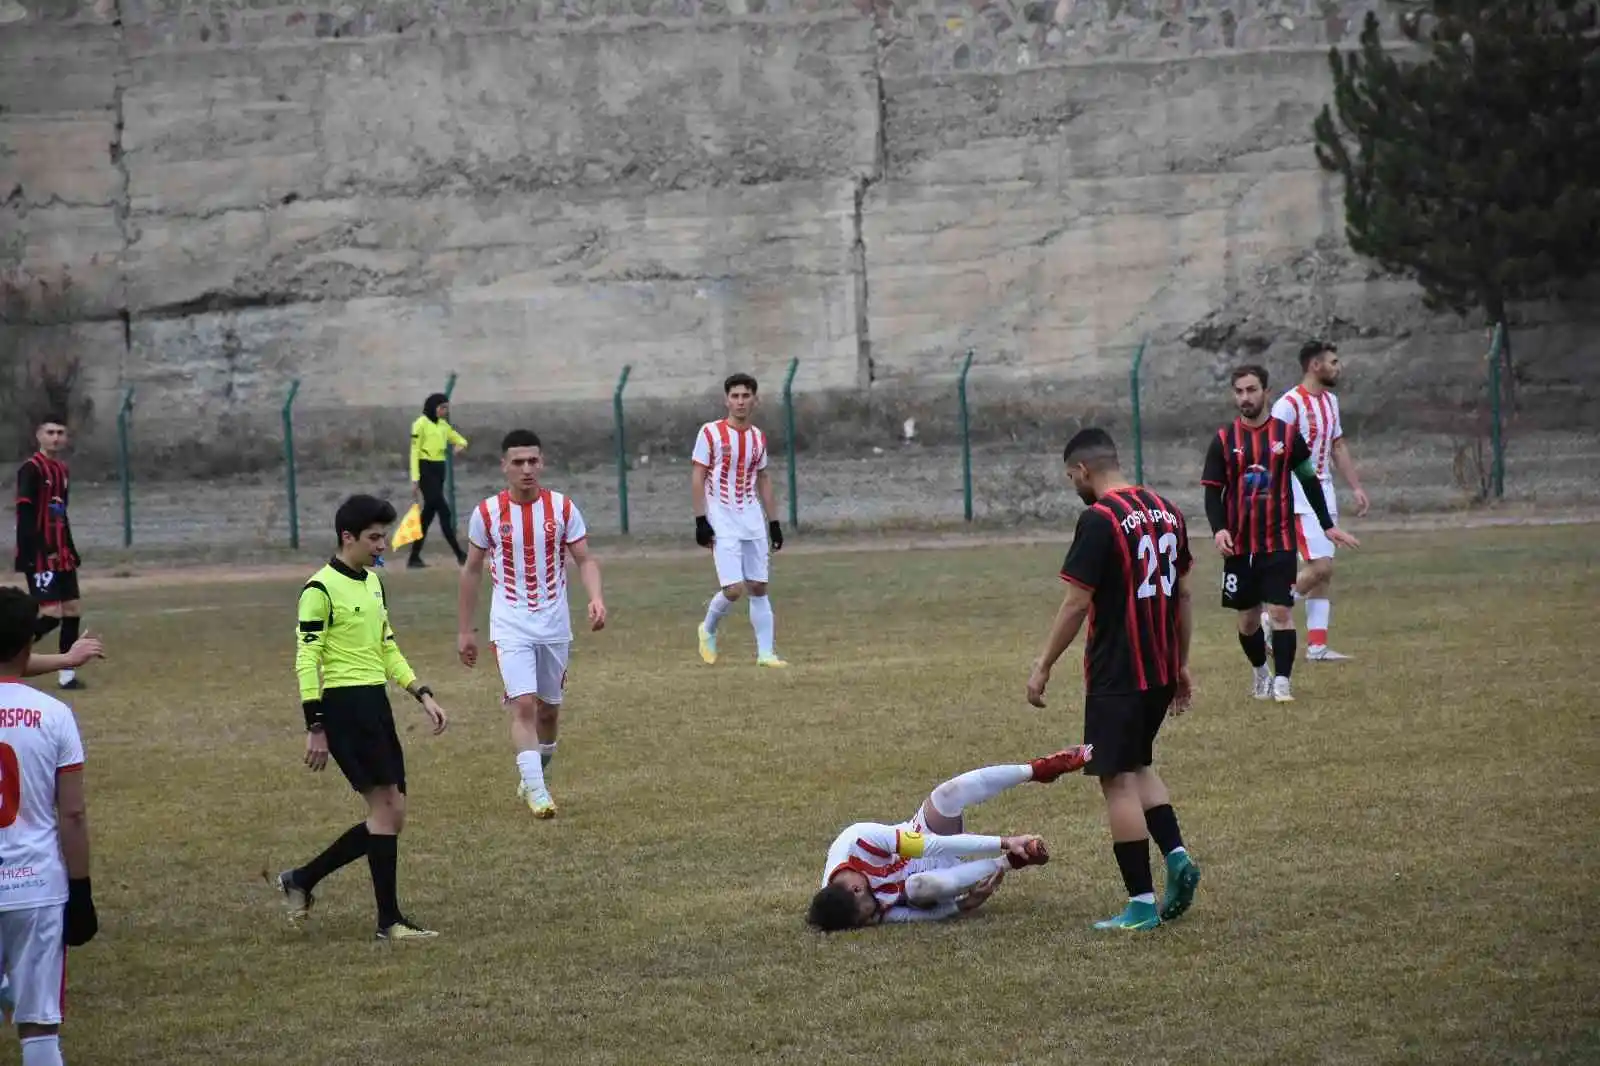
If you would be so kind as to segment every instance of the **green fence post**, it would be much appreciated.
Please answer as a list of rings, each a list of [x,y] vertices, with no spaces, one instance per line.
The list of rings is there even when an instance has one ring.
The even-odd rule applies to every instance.
[[[295,550],[300,548],[297,499],[296,460],[294,443],[292,410],[300,385],[300,378],[294,378],[282,409],[282,415],[288,509],[288,518],[290,547]]]
[[[134,389],[130,386],[125,391],[117,418],[119,442],[119,477],[121,489],[123,512],[123,538],[124,548],[132,546],[132,508],[129,421],[134,393]]]
[[[446,478],[446,489],[452,520],[456,518],[458,512],[456,502],[456,486],[454,456],[454,447],[447,440],[445,448]],[[448,403],[457,380],[457,372],[450,373],[444,392]]]
[[[1131,408],[1131,432],[1133,440],[1135,484],[1144,484],[1140,382],[1140,372],[1148,341],[1145,337],[1137,346],[1130,370]]]
[[[783,400],[785,416],[785,429],[787,456],[788,498],[788,520],[791,528],[798,528],[797,476],[796,467],[795,422],[792,395],[792,385],[799,363],[798,357],[791,359],[787,372],[783,388]]]
[[[970,431],[967,386],[968,375],[975,353],[974,349],[968,348],[958,379],[958,397],[962,455],[964,514],[966,521],[970,522],[973,518],[973,497],[971,467]]]
[[[1504,340],[1504,323],[1496,323],[1489,355],[1489,383],[1491,422],[1490,428],[1492,455],[1492,491],[1495,499],[1502,499],[1504,494],[1504,456],[1502,390],[1502,356]]]
[[[623,393],[631,372],[631,364],[623,367],[613,395],[613,408],[616,439],[616,455],[621,532],[626,536],[630,531],[627,478],[628,464],[623,407]]]

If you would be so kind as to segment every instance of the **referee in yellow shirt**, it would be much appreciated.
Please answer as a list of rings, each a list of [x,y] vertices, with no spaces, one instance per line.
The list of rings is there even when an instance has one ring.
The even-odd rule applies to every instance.
[[[404,756],[386,691],[389,680],[403,687],[423,706],[436,735],[446,730],[447,716],[401,654],[389,621],[383,584],[372,567],[386,549],[388,532],[397,515],[391,503],[359,494],[344,501],[335,515],[339,552],[304,585],[299,600],[295,664],[307,732],[305,763],[314,773],[324,769],[330,756],[366,803],[367,816],[306,865],[277,874],[276,887],[286,898],[290,921],[298,926],[313,905],[313,890],[323,878],[364,855],[368,860],[377,906],[378,940],[410,940],[437,936],[403,916],[397,901],[397,840],[404,822],[406,785]]]
[[[423,414],[414,422],[411,434],[410,467],[414,501],[421,502],[421,535],[412,545],[407,568],[423,568],[422,549],[429,528],[436,514],[445,539],[455,554],[459,565],[465,563],[466,555],[458,543],[451,510],[445,495],[445,484],[447,449],[453,445],[458,452],[467,449],[468,441],[448,423],[449,401],[443,393],[428,396],[423,406]]]

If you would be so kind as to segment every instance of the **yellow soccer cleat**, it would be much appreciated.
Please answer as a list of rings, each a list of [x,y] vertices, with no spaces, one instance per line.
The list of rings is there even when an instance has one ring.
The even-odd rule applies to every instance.
[[[535,817],[541,819],[551,819],[557,814],[557,807],[548,790],[544,787],[530,788],[525,784],[518,786],[518,796],[525,802]]]
[[[697,632],[699,653],[703,662],[709,665],[717,661],[716,635],[708,631],[703,622],[698,627]]]
[[[757,663],[759,667],[778,668],[786,668],[790,665],[784,660],[774,653],[770,655],[758,657]]]

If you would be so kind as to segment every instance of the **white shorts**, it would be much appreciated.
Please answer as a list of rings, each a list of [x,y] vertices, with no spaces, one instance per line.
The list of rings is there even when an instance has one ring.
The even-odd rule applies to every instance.
[[[14,1000],[13,1024],[59,1025],[62,1020],[62,1009],[66,984],[66,948],[64,940],[64,904],[0,912],[0,964],[9,981],[8,995]]]
[[[725,588],[746,581],[764,583],[769,579],[769,542],[764,538],[757,540],[739,540],[717,537],[713,545],[713,554],[719,585]]]
[[[499,668],[504,684],[504,698],[508,703],[522,696],[533,695],[546,704],[554,706],[561,704],[566,682],[570,643],[538,644],[494,645]]]
[[[1298,525],[1297,546],[1299,555],[1302,560],[1309,561],[1334,558],[1335,547],[1322,528],[1316,514],[1299,514],[1296,516]],[[1337,525],[1337,513],[1333,512],[1331,516]]]

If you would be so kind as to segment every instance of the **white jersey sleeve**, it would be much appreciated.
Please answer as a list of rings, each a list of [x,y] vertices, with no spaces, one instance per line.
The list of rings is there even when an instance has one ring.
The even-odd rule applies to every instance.
[[[758,435],[758,452],[754,466],[754,468],[757,472],[767,470],[768,462],[768,457],[767,438],[765,432],[757,431]]]
[[[481,505],[472,509],[468,523],[467,536],[470,544],[482,550],[486,551],[490,548],[488,532],[484,517],[484,507]]]
[[[697,433],[691,456],[692,462],[708,469],[712,466],[714,457],[712,444],[711,423],[702,424]]]
[[[1287,423],[1298,431],[1300,429],[1298,408],[1291,399],[1289,393],[1286,393],[1274,403],[1271,412],[1272,416]]]
[[[1343,435],[1342,426],[1342,418],[1337,396],[1329,392],[1328,397],[1331,404],[1332,415],[1329,438],[1330,444],[1341,439]]]
[[[570,545],[576,542],[584,540],[587,536],[587,529],[585,520],[578,506],[571,501],[570,497],[564,497],[564,505],[565,509],[563,545]]]
[[[85,762],[85,755],[80,733],[74,716],[70,712],[53,717],[52,721],[56,723],[55,738],[57,749],[56,766],[57,772],[80,770]]]

